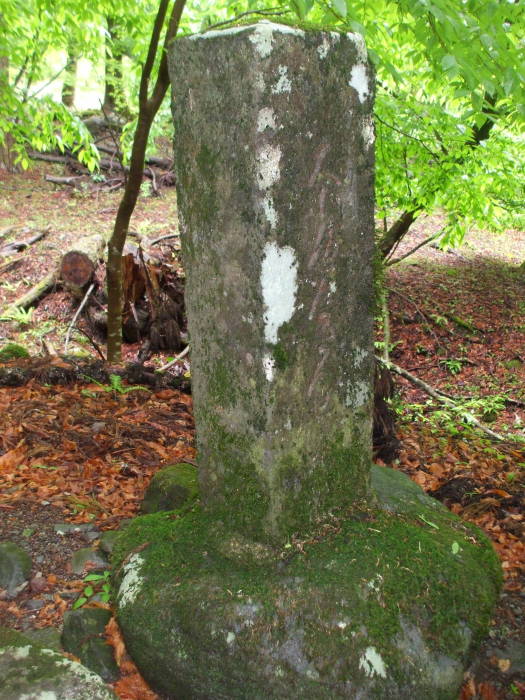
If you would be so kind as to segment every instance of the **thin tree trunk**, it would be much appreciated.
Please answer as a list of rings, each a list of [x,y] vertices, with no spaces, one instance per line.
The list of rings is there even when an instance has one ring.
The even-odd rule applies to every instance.
[[[170,0],[161,0],[155,21],[146,61],[142,74],[139,92],[139,115],[133,143],[129,174],[116,217],[113,233],[108,245],[107,282],[108,290],[108,320],[107,359],[110,364],[120,363],[122,359],[121,349],[122,343],[122,254],[128,231],[130,220],[136,204],[142,181],[146,149],[151,125],[169,86],[169,79],[167,57],[167,45],[175,37],[186,0],[175,0],[166,33],[156,83],[149,98],[149,82],[158,49],[159,39]]]
[[[67,52],[67,61],[63,83],[62,85],[61,100],[64,105],[73,108],[76,82],[76,76],[78,61],[78,57],[73,47],[69,44]]]
[[[424,207],[415,202],[412,208],[405,210],[385,233],[378,244],[378,250],[382,259],[386,258],[400,242],[409,230],[413,223],[424,210]],[[477,148],[482,142],[488,138],[497,118],[497,113],[494,109],[495,99],[492,95],[485,95],[485,105],[482,112],[487,116],[485,120],[481,126],[474,125],[470,139],[466,142],[469,147],[473,149]]]
[[[12,173],[15,169],[14,162],[16,154],[13,151],[13,138],[9,132],[3,132],[0,136],[0,168],[3,168]],[[8,56],[0,55],[0,95],[3,86],[7,89],[9,85],[9,60]],[[0,23],[0,29],[2,26],[1,21]]]

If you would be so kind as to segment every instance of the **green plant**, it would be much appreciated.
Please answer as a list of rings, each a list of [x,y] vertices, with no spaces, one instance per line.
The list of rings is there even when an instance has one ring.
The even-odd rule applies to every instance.
[[[0,319],[2,321],[15,322],[22,326],[31,324],[32,320],[34,309],[30,308],[26,310],[21,308],[16,307],[11,307]]]
[[[440,364],[444,366],[451,374],[455,375],[460,373],[463,365],[462,359],[452,358],[448,359],[440,360]]]
[[[100,387],[103,391],[110,392],[112,391],[117,394],[123,395],[134,391],[143,390],[147,391],[149,390],[146,386],[139,385],[131,387],[124,387],[122,383],[122,379],[120,375],[110,374],[110,382],[109,386],[103,384],[99,382],[91,377],[84,375],[86,379]],[[93,398],[97,395],[89,390],[83,389],[80,394]]]
[[[81,594],[74,603],[72,607],[74,610],[80,608],[96,596],[98,596],[99,600],[104,603],[109,603],[111,596],[110,571],[107,570],[99,574],[95,573],[86,575],[83,582],[88,584],[83,589]]]

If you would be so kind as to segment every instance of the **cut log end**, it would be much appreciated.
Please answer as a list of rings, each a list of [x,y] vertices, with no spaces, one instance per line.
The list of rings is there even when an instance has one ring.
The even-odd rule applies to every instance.
[[[85,253],[78,251],[70,251],[63,256],[60,268],[60,277],[65,287],[75,293],[80,292],[92,281],[95,270],[95,264]]]

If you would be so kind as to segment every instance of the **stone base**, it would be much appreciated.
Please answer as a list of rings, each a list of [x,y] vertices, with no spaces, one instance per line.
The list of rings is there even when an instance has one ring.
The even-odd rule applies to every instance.
[[[140,670],[156,690],[178,700],[301,698],[316,700],[343,698],[456,700],[466,665],[486,629],[500,587],[501,573],[497,557],[483,533],[458,519],[397,471],[374,467],[372,473],[379,506],[365,506],[326,520],[316,530],[278,550],[243,539],[226,530],[210,515],[195,511],[176,521],[166,512],[137,518],[124,532],[117,546],[118,616],[128,648]]]

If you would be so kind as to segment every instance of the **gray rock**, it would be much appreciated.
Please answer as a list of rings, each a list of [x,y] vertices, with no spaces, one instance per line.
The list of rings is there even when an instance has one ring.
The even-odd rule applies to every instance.
[[[44,627],[46,628],[32,629],[25,630],[24,634],[31,642],[39,646],[52,649],[59,652],[62,651],[61,638],[61,634],[60,630],[54,627]]]
[[[0,628],[0,700],[116,700],[116,696],[106,685],[101,678],[80,664],[72,661],[53,650],[33,643],[26,637],[6,628]]]
[[[179,463],[162,468],[154,475],[146,491],[141,508],[143,513],[152,513],[179,509],[197,498],[198,492],[197,467],[187,463]]]
[[[111,611],[99,608],[82,608],[82,609],[66,612],[64,616],[64,625],[61,639],[64,650],[76,655],[85,666],[96,673],[108,682],[113,682],[120,676],[114,656],[112,647],[106,643],[105,634],[105,627],[111,617]]]
[[[0,543],[0,588],[6,589],[9,596],[14,596],[19,592],[20,588],[28,579],[31,571],[32,563],[30,555],[23,549],[14,543],[8,542]]]
[[[102,533],[99,541],[98,548],[103,554],[108,556],[112,553],[114,546],[116,540],[120,534],[118,530],[109,530]]]
[[[99,570],[108,568],[108,559],[95,549],[93,548],[83,548],[78,550],[73,554],[71,562],[72,571],[77,574],[82,574],[87,567],[90,570]]]
[[[62,535],[66,535],[82,533],[86,534],[91,533],[95,533],[99,534],[92,524],[87,523],[83,524],[79,524],[71,523],[63,522],[65,523],[57,523],[53,525],[54,529],[57,534]]]

